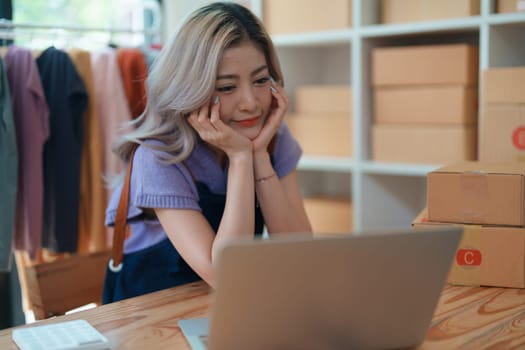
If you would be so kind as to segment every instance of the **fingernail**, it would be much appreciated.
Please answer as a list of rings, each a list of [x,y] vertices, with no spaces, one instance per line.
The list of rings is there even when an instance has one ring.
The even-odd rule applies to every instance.
[[[219,96],[215,96],[213,102],[214,104],[218,104],[219,102]]]
[[[275,87],[271,86],[270,85],[270,89],[273,93],[277,93],[277,91]]]
[[[274,78],[272,77],[270,77],[271,83],[274,84],[275,82]]]

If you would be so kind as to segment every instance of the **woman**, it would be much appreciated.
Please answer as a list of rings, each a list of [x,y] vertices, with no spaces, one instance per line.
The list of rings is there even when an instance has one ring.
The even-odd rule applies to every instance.
[[[124,247],[124,266],[118,277],[117,287],[106,285],[104,302],[113,301],[201,279],[213,286],[213,267],[219,250],[230,240],[262,233],[264,224],[269,233],[311,232],[311,226],[305,213],[296,175],[296,167],[302,151],[282,122],[288,106],[288,98],[282,86],[282,75],[273,45],[261,22],[247,9],[238,4],[216,2],[203,7],[190,16],[173,39],[157,57],[147,80],[147,106],[143,115],[134,122],[138,127],[123,137],[116,145],[116,151],[123,160],[128,161],[133,148],[139,145],[134,155],[130,190],[130,203],[127,219],[132,232]],[[106,223],[113,226],[121,187],[113,193],[107,211]]]

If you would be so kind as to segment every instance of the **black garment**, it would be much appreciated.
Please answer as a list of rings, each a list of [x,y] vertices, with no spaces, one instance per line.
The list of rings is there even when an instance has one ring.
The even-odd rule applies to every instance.
[[[10,267],[12,259],[12,248],[13,234],[15,225],[16,201],[18,186],[18,152],[16,140],[16,129],[13,117],[10,92],[3,60],[0,57],[0,272],[10,271]]]
[[[0,18],[4,18],[10,20],[12,20],[13,15],[12,4],[12,0],[0,0]]]
[[[44,147],[44,200],[42,242],[42,246],[56,252],[73,252],[77,251],[78,231],[78,217],[80,197],[80,169],[83,127],[83,116],[86,108],[88,96],[84,85],[67,53],[50,46],[36,60],[50,114],[50,136]]]
[[[151,247],[132,253],[124,255],[122,271],[114,273],[107,267],[103,293],[103,303],[105,304],[148,293],[200,280],[200,278],[181,257],[167,237],[162,241]],[[226,195],[212,193],[206,184],[197,181],[196,185],[199,195],[199,205],[202,209],[204,215],[215,232],[217,232],[225,207]],[[264,221],[260,208],[254,204],[255,216],[255,235],[261,235],[264,227]]]
[[[15,258],[13,260],[10,271],[0,271],[0,330],[3,329],[26,324],[25,323],[25,316],[23,311],[20,285]]]
[[[12,20],[13,16],[13,13],[12,0],[0,0],[0,18],[10,20]],[[2,46],[8,46],[14,43],[12,39],[2,39],[0,42]],[[12,31],[14,29],[10,28],[6,28],[2,30],[8,31]]]

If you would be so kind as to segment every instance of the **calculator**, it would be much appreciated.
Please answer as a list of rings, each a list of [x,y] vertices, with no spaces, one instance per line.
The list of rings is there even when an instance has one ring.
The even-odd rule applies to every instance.
[[[44,325],[37,325],[13,330],[12,335],[13,340],[21,350],[81,350],[111,349],[107,338],[98,331],[90,324],[85,320],[74,320]]]

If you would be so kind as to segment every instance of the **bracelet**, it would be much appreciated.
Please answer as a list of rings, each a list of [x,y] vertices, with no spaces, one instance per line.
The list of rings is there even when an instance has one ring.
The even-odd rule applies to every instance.
[[[256,183],[262,183],[267,181],[276,176],[276,173],[275,172],[273,173],[272,174],[265,177],[260,178],[255,180]]]

